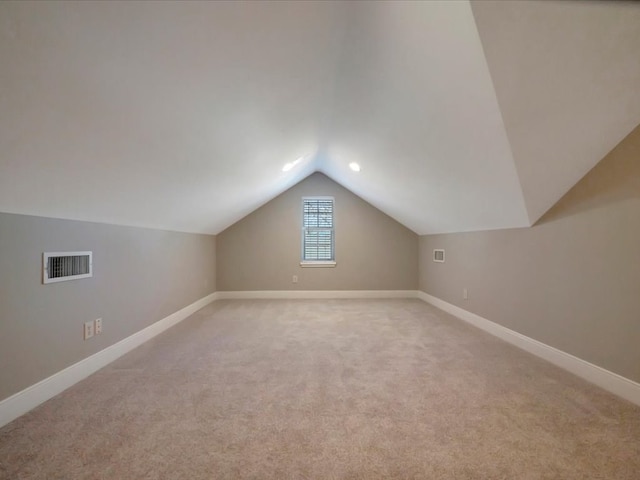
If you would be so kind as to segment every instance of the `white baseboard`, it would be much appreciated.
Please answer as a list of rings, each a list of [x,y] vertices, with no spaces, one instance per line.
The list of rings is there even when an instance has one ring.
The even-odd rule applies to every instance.
[[[410,290],[364,290],[360,291],[246,291],[213,293],[199,300],[130,336],[5,399],[0,402],[0,428],[80,381],[142,344],[178,323],[215,300],[224,299],[324,299],[359,298],[418,298],[526,351],[546,360],[637,405],[640,405],[640,384],[555,348],[516,332],[454,305],[420,291]]]
[[[315,290],[311,291],[293,290],[289,291],[283,290],[281,291],[226,291],[217,292],[217,299],[331,299],[384,298],[417,298],[419,292],[415,290],[361,290],[343,291]]]
[[[434,306],[501,339],[541,358],[635,404],[640,406],[640,384],[567,353],[502,326],[487,319],[423,292],[419,290],[417,297]]]
[[[185,319],[217,298],[217,294],[213,293],[162,319],[134,334],[72,365],[37,383],[5,399],[0,402],[0,427],[10,422],[92,374],[128,352]]]

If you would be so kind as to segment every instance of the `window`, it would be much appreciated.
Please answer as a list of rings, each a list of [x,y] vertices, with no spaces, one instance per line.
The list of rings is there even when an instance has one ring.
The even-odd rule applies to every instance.
[[[334,219],[334,199],[331,197],[303,197],[302,234],[302,257],[301,266],[335,266],[335,242]]]

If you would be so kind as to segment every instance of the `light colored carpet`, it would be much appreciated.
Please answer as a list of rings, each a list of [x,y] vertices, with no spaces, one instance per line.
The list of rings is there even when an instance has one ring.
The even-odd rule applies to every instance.
[[[6,479],[456,479],[640,479],[640,409],[416,300],[218,301],[177,326],[0,430],[0,477]]]

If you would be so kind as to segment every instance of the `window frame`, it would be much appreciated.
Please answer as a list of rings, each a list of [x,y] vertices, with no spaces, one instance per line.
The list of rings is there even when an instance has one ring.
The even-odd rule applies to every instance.
[[[303,196],[300,204],[301,206],[300,218],[301,224],[301,238],[300,267],[312,267],[329,268],[337,266],[336,265],[335,232],[336,228],[335,213],[335,198],[332,196]],[[305,259],[305,234],[309,229],[320,230],[331,230],[331,260],[309,260]],[[304,217],[305,203],[310,200],[326,201],[330,200],[332,204],[332,228],[320,227],[305,227],[304,222]]]

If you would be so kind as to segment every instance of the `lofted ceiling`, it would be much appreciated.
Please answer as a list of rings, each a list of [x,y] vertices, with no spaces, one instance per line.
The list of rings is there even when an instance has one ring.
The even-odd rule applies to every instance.
[[[1,2],[0,11],[0,211],[201,233],[218,233],[313,172],[324,173],[419,234],[530,226],[640,122],[640,4],[629,2],[308,2]],[[347,168],[354,161],[362,165],[359,174]],[[286,173],[282,166],[302,159]]]

